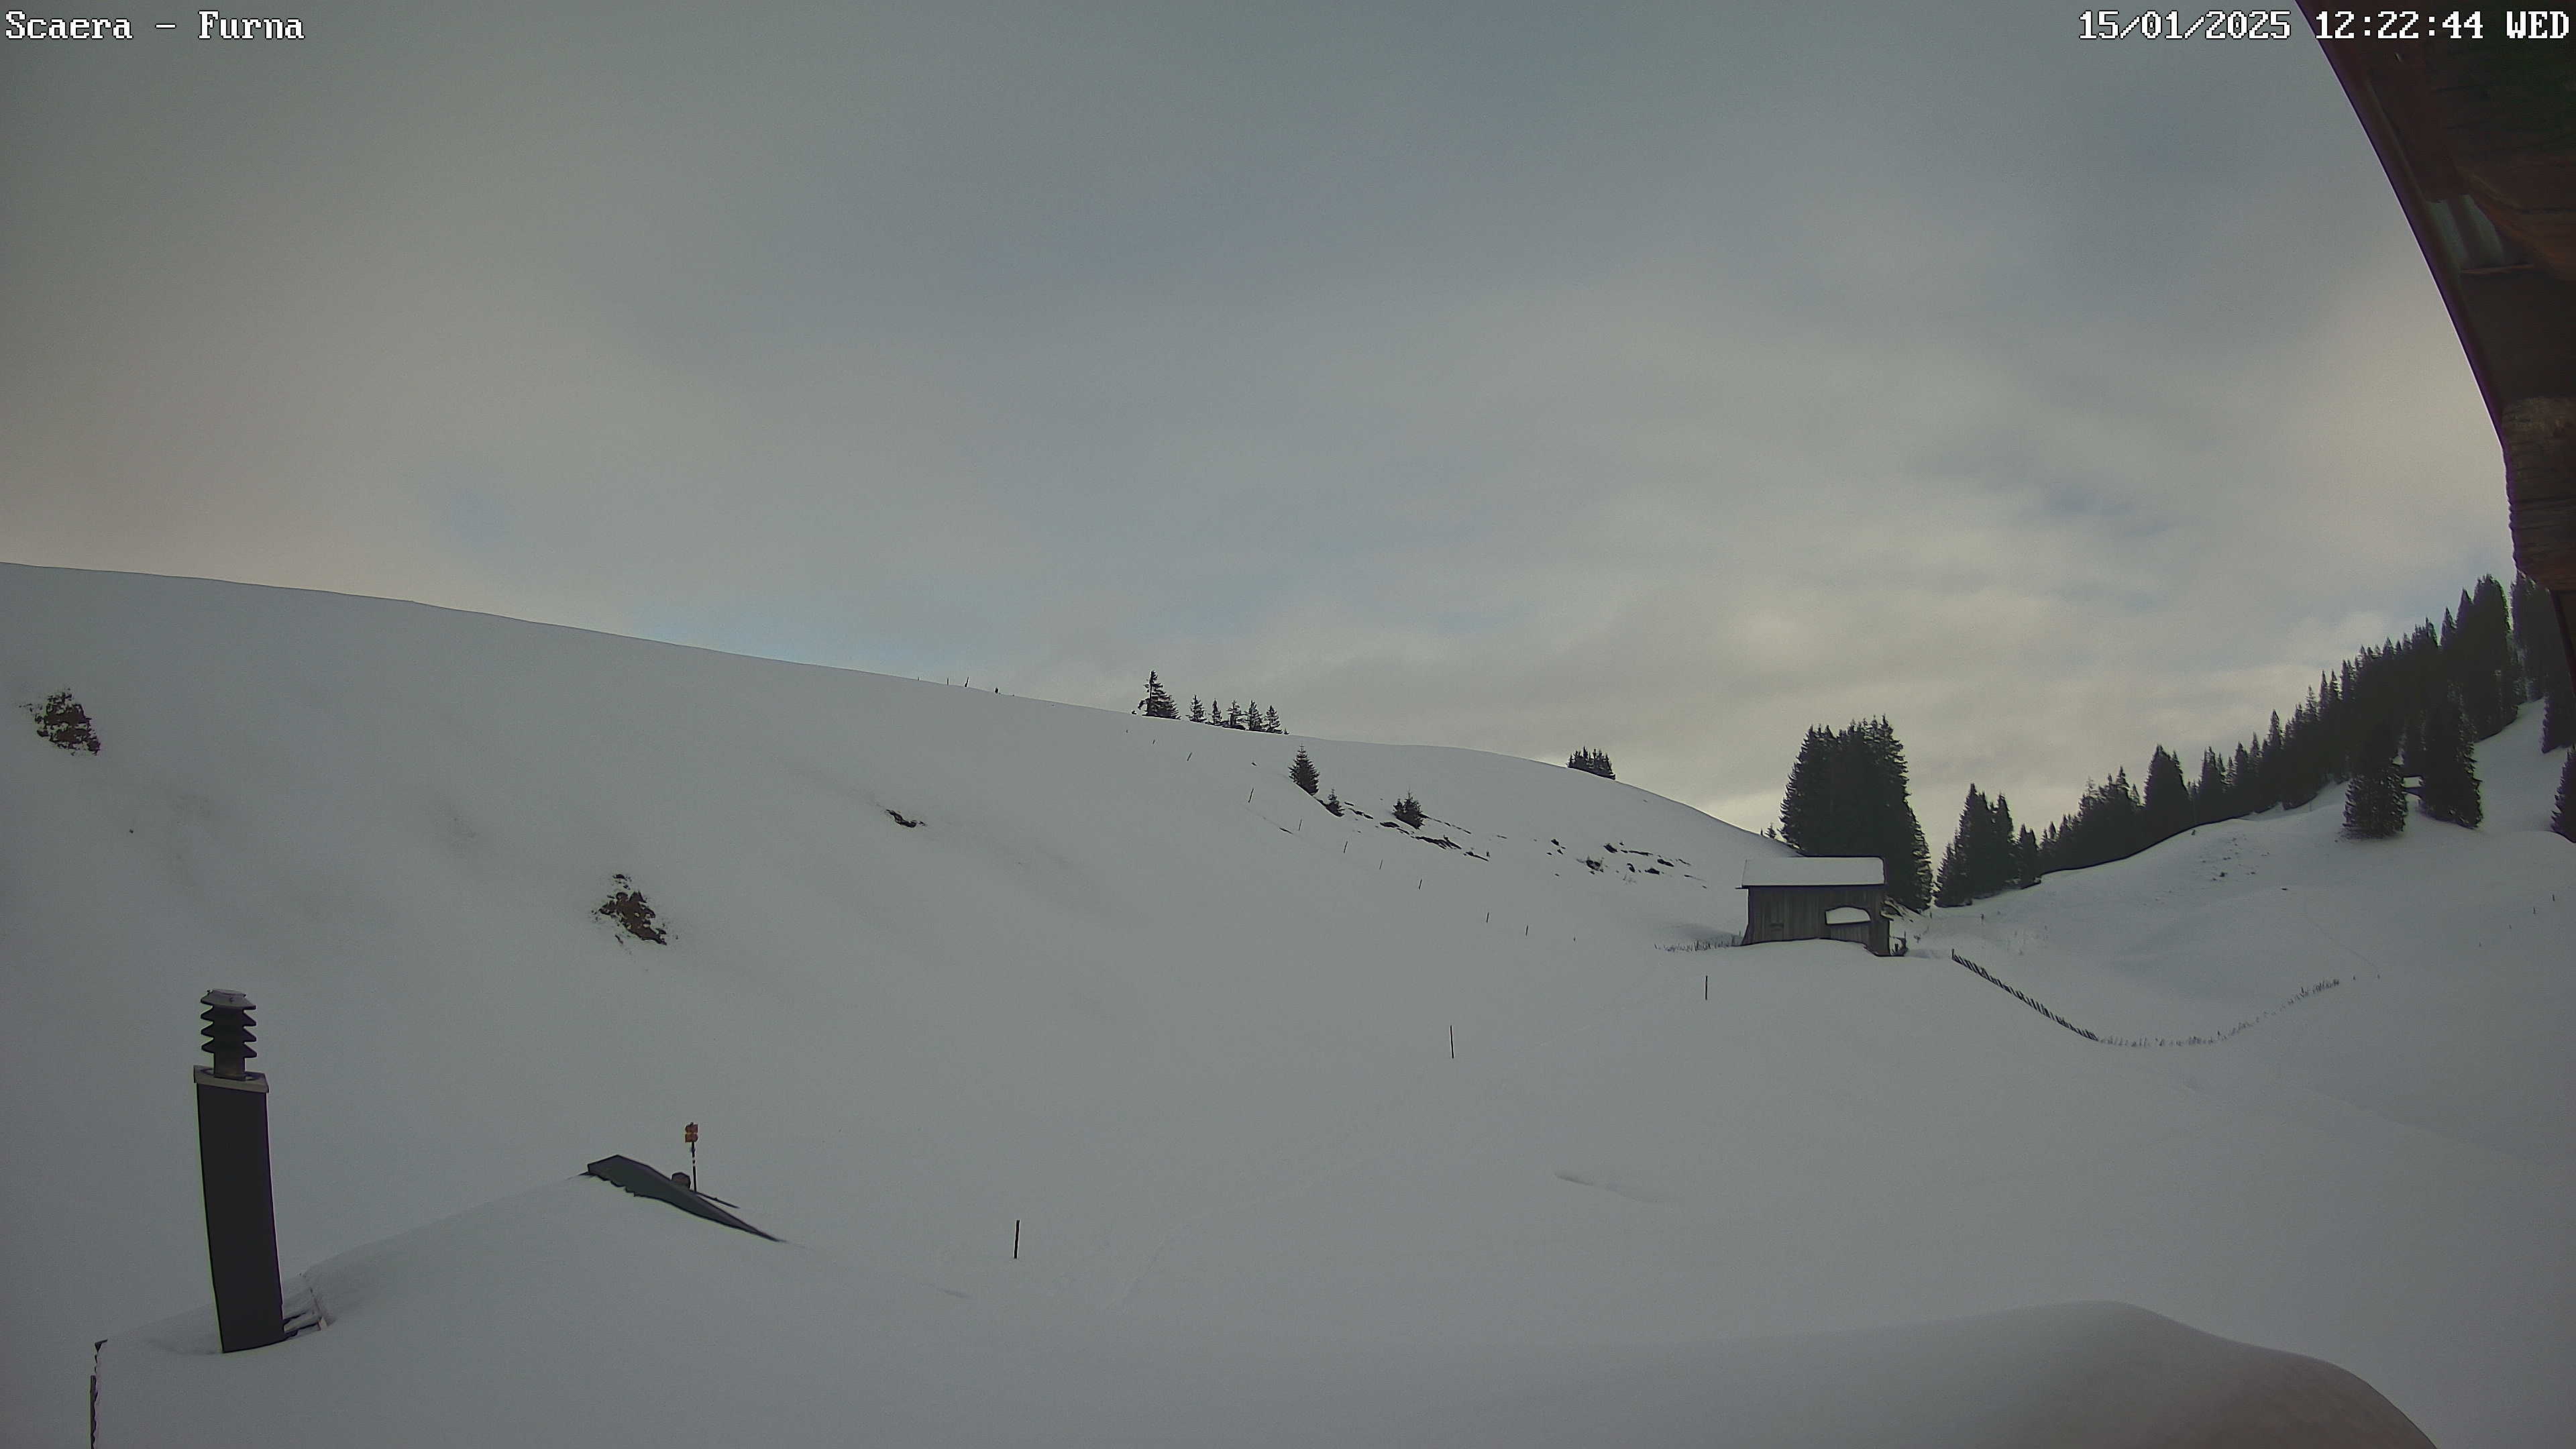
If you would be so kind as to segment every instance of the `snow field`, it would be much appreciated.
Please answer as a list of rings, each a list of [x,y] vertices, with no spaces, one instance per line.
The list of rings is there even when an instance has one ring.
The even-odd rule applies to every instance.
[[[1741,928],[1741,864],[1782,848],[1647,792],[1560,767],[1460,751],[1254,735],[376,601],[193,581],[0,566],[0,679],[12,702],[73,689],[106,742],[96,758],[0,731],[0,944],[16,998],[0,1029],[19,1171],[9,1177],[0,1439],[77,1444],[91,1340],[191,1309],[206,1295],[186,1074],[206,986],[250,992],[273,1096],[282,1258],[292,1272],[454,1215],[596,1187],[558,1180],[611,1151],[679,1167],[678,1124],[703,1122],[705,1184],[834,1273],[905,1283],[1039,1339],[1067,1320],[1163,1336],[1275,1334],[1454,1355],[1571,1354],[1606,1371],[1753,1335],[1809,1334],[2109,1299],[2360,1373],[2446,1446],[2555,1444],[2576,1436],[2570,1153],[2565,1152],[2566,943],[2533,908],[2576,873],[2576,848],[2507,825],[2497,764],[2481,837],[2417,821],[2378,877],[2304,815],[2237,823],[1933,921],[1915,956],[1885,960],[1825,942],[1688,954],[1654,950]],[[2217,1047],[2130,1051],[2081,1041],[1948,962],[1951,945],[2082,1024],[2123,1034],[2225,1027],[2324,975],[2348,982]],[[673,944],[633,943],[592,914],[620,871],[651,897]],[[1362,817],[1335,820],[1285,780],[1299,744]],[[1409,790],[1456,851],[1378,824]],[[2458,949],[2455,910],[2497,925],[2492,946]],[[2258,874],[2202,859],[2217,834]]]

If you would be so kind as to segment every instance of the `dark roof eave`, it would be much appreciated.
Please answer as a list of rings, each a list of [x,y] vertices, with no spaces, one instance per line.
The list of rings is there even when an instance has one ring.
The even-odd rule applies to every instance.
[[[782,1241],[732,1214],[701,1193],[682,1186],[650,1166],[619,1154],[590,1163],[583,1174],[606,1181],[635,1196],[664,1202],[701,1218],[773,1241]]]

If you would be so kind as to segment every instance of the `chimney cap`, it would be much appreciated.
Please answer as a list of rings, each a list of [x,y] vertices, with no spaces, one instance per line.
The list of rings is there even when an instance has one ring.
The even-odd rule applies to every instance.
[[[260,1054],[249,1044],[258,1038],[251,1030],[253,1003],[243,992],[220,988],[208,990],[200,1000],[208,1008],[200,1018],[207,1023],[201,1034],[206,1038],[201,1048],[215,1058],[211,1076],[229,1081],[244,1081],[255,1075],[247,1071],[247,1060]]]

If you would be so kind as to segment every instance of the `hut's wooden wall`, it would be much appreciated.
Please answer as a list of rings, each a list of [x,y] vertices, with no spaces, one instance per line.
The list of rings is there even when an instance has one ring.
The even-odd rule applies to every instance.
[[[1890,948],[1887,922],[1883,918],[1884,886],[1748,886],[1746,943],[1829,938],[1823,916],[1839,906],[1859,906],[1871,913],[1867,946],[1875,955],[1888,955]]]

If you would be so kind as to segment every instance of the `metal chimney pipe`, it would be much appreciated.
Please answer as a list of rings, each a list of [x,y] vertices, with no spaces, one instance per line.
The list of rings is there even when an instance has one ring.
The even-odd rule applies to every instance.
[[[275,1234],[267,1118],[268,1082],[263,1074],[245,1069],[247,1059],[258,1054],[250,1045],[253,1003],[240,991],[213,989],[203,995],[206,1046],[215,1066],[195,1068],[201,1171],[210,1265],[222,1351],[230,1353],[280,1342],[286,1338]]]

